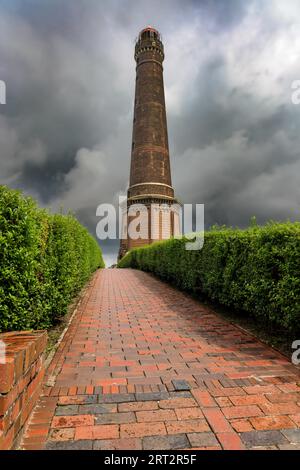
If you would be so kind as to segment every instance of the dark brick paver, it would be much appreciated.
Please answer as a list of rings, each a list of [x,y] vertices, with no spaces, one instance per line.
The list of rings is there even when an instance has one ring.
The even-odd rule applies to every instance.
[[[262,344],[250,335],[221,318],[210,309],[183,293],[142,272],[116,269],[96,273],[48,370],[43,393],[35,409],[21,445],[23,449],[169,449],[189,448],[198,449],[299,449],[300,403],[299,370],[290,364],[282,355]]]

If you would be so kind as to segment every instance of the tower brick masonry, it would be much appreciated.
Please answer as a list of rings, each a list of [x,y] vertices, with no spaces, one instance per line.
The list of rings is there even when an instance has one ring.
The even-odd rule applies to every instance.
[[[130,180],[126,205],[123,209],[123,234],[128,235],[128,225],[137,217],[148,220],[148,228],[147,233],[143,233],[139,239],[132,239],[129,235],[121,241],[119,259],[130,249],[152,243],[154,241],[164,239],[174,235],[179,226],[178,213],[170,209],[176,202],[172,186],[170,164],[166,113],[163,74],[164,48],[159,32],[150,26],[141,31],[135,44],[136,79],[134,113],[132,142]],[[144,205],[138,212],[138,204]]]

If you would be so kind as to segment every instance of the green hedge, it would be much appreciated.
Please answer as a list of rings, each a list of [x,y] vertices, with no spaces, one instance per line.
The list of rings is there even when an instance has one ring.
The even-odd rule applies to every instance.
[[[185,290],[201,293],[222,305],[233,308],[243,315],[249,315],[266,320],[270,323],[295,332],[300,332],[300,223],[270,223],[263,227],[255,226],[245,230],[224,228],[211,230],[206,232],[204,246],[201,251],[185,251],[186,239],[173,239],[134,250],[126,255],[119,263],[119,267],[130,267],[151,272]]]
[[[100,267],[104,267],[101,251],[97,242],[88,232],[72,215],[52,214],[45,210],[40,209],[32,199],[24,196],[18,191],[12,190],[4,186],[0,186],[0,331],[49,328],[60,316],[65,314],[68,306],[76,294],[89,278],[92,272]]]

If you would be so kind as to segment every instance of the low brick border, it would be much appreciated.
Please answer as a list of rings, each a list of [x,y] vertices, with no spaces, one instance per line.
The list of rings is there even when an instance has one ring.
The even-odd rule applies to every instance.
[[[47,333],[44,331],[27,332],[23,331],[21,332],[12,332],[0,334],[0,340],[5,347],[3,356],[0,362],[0,450],[9,450],[17,447],[21,439],[27,420],[39,397],[44,376],[44,353],[47,343]]]

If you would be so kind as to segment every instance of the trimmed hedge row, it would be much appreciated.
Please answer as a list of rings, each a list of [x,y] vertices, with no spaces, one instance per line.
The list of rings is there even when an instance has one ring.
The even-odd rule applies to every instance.
[[[193,292],[200,292],[212,300],[239,311],[241,315],[249,315],[266,320],[275,326],[279,326],[293,332],[300,331],[300,223],[270,223],[263,227],[255,226],[245,230],[226,228],[216,229],[206,232],[204,246],[201,251],[185,251],[186,239],[173,239],[130,251],[120,262],[118,266],[124,268],[129,267],[151,272],[185,290]]]
[[[74,297],[96,269],[104,266],[102,254],[97,242],[88,232],[72,215],[52,214],[38,207],[34,200],[4,186],[0,186],[0,331],[49,328],[60,317],[66,313],[68,306]]]

